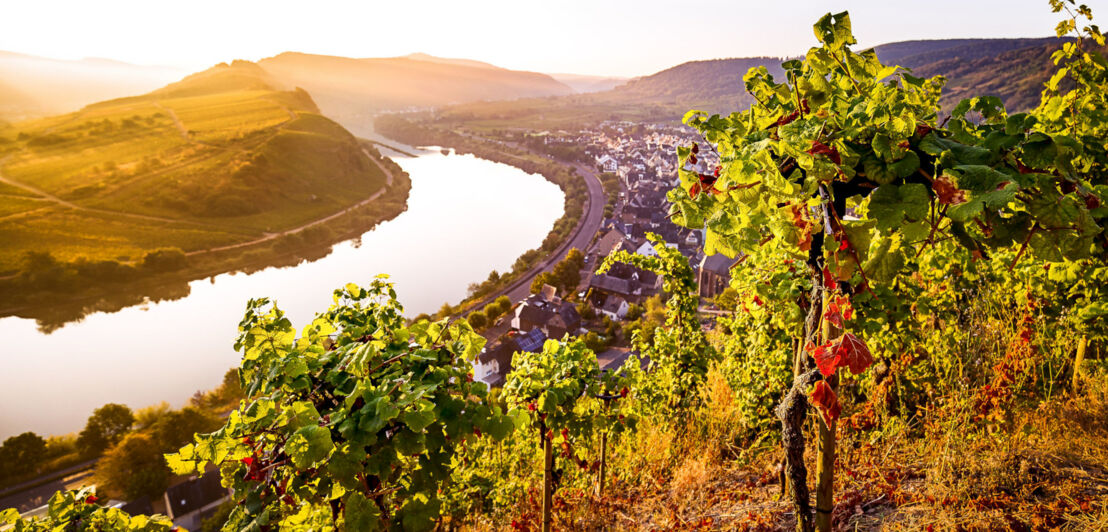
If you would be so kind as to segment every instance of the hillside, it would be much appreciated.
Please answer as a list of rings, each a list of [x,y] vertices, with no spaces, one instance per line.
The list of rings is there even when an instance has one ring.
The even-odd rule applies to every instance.
[[[573,74],[556,74],[549,74],[556,80],[569,86],[577,93],[587,93],[607,91],[628,82],[627,78]]]
[[[781,58],[752,57],[687,62],[648,76],[635,79],[606,91],[551,98],[518,100],[510,102],[481,102],[454,106],[439,113],[437,119],[447,126],[465,125],[476,130],[515,129],[568,129],[605,120],[658,121],[677,121],[689,108],[724,114],[750,107],[753,101],[746,93],[742,78],[751,67],[766,66],[775,77],[782,75]],[[962,98],[971,95],[995,95],[1001,97],[1011,110],[1027,110],[1037,105],[1042,85],[1054,69],[1048,56],[1062,43],[1058,38],[1037,39],[976,39],[905,41],[878,46],[874,49],[882,60],[910,68],[918,76],[945,75],[948,80],[941,105],[948,111]]]
[[[0,127],[0,242],[0,273],[18,269],[26,251],[46,251],[61,261],[87,260],[137,261],[156,248],[176,248],[188,252],[248,242],[316,220],[365,199],[385,185],[385,172],[368,158],[355,137],[322,115],[304,90],[280,91],[255,63],[237,62],[217,66],[142,96],[117,99],[88,106],[78,112]]]
[[[302,87],[312,94],[324,114],[339,119],[387,110],[400,110],[486,100],[506,100],[530,97],[571,94],[573,89],[544,74],[509,70],[470,61],[433,58],[429,56],[357,59],[289,52],[259,61],[259,65],[280,82],[290,86]]]
[[[991,95],[1001,97],[1010,111],[1027,111],[1038,105],[1042,88],[1054,70],[1050,55],[1060,47],[1062,40],[1054,38],[1045,39],[977,39],[954,41],[913,41],[880,46],[875,49],[880,59],[912,69],[914,75],[926,77],[943,74],[947,80],[941,105],[948,111],[962,99],[976,95]],[[947,48],[942,44],[953,44]]]
[[[52,59],[0,51],[0,119],[17,120],[75,111],[93,102],[145,93],[181,77],[185,72],[174,68],[141,66],[101,59],[86,59],[74,61]]]

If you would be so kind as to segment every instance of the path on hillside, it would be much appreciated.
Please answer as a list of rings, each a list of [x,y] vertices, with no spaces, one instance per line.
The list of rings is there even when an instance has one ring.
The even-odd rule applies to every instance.
[[[272,233],[266,233],[261,237],[250,241],[229,245],[188,252],[185,256],[191,256],[220,251],[230,250],[262,243],[284,236],[298,233],[309,228],[335,219],[353,210],[361,207],[377,199],[392,187],[394,181],[392,173],[378,160],[369,153],[367,149],[362,148],[363,153],[380,168],[386,177],[386,185],[374,193],[368,198],[337,212],[290,229]]]
[[[193,225],[211,228],[219,226],[194,221],[161,217],[106,209],[82,206],[60,198],[38,188],[9,178],[0,173],[0,182],[28,191],[42,199],[55,203],[61,206],[77,210],[105,214],[123,216],[142,220]],[[0,159],[0,170],[4,165],[12,155]],[[16,213],[7,217],[13,217],[22,213]]]

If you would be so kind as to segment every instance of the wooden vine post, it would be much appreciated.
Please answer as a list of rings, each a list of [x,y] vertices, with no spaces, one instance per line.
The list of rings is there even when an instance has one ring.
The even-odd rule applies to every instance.
[[[552,524],[553,469],[553,465],[554,461],[553,457],[552,442],[548,434],[544,423],[540,425],[544,460],[542,511],[542,532],[550,532]]]
[[[1082,367],[1084,361],[1087,344],[1087,337],[1083,336],[1079,341],[1075,357],[1073,373],[1071,385],[1071,390],[1076,394],[1082,381],[1083,373]]]
[[[596,490],[596,496],[602,495],[605,481],[607,451],[607,444],[608,430],[602,430],[600,436],[600,451],[598,475]],[[609,411],[611,398],[605,397],[601,397],[604,402],[605,412]]]
[[[831,419],[829,423],[825,419],[818,422],[819,429],[819,438],[817,448],[817,454],[819,458],[817,465],[817,475],[816,510],[815,521],[817,529],[821,532],[827,532],[831,530],[834,502],[833,498],[834,490],[834,469],[836,450],[836,431],[837,419]],[[836,332],[829,320],[824,320],[821,329],[821,345],[828,343]],[[838,392],[838,374],[824,378],[834,392]],[[828,293],[824,291],[822,301],[822,308],[828,308],[830,302]]]

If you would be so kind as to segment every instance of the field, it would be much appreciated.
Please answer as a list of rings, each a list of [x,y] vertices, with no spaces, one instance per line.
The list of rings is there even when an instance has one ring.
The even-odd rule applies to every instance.
[[[19,271],[28,251],[48,252],[61,261],[90,260],[136,261],[152,250],[175,247],[186,253],[256,240],[309,223],[361,201],[385,185],[385,173],[365,155],[354,136],[320,114],[306,92],[275,90],[264,73],[253,64],[237,62],[201,73],[147,95],[98,103],[71,114],[0,126],[0,242],[0,276]]]

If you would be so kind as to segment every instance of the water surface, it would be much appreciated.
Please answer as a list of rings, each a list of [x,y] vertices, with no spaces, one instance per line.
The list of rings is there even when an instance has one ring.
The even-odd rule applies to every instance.
[[[108,402],[124,403],[135,409],[165,400],[179,407],[196,391],[216,388],[228,368],[238,365],[238,354],[231,349],[248,298],[271,297],[299,328],[330,305],[333,290],[350,282],[367,284],[379,273],[389,273],[408,316],[434,312],[445,302],[455,303],[465,297],[468,284],[485,280],[491,270],[507,271],[522,252],[539,246],[563,211],[564,194],[541,176],[471,156],[445,155],[437,150],[418,150],[418,157],[407,157],[383,148],[410,175],[412,184],[407,211],[353,240],[338,244],[325,258],[291,267],[265,269],[251,274],[231,273],[191,282],[189,295],[181,299],[130,307],[114,313],[94,313],[49,334],[40,333],[33,320],[12,317],[0,319],[0,366],[3,378],[0,395],[0,439],[29,430],[41,435],[62,434],[81,429],[92,410]]]

